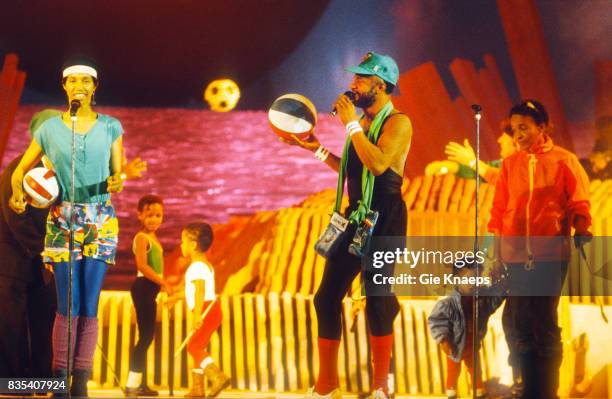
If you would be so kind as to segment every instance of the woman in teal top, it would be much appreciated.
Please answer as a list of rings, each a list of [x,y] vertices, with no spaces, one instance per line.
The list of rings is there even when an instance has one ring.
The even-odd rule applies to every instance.
[[[24,213],[26,205],[22,184],[24,175],[45,155],[52,163],[61,188],[61,199],[51,206],[47,222],[43,261],[52,266],[55,275],[58,306],[53,333],[53,362],[54,374],[59,377],[66,376],[68,364],[67,354],[68,350],[68,274],[70,255],[70,217],[74,214],[73,279],[71,311],[73,335],[71,366],[73,370],[71,394],[75,396],[87,396],[86,384],[91,371],[98,335],[97,311],[100,291],[108,265],[114,263],[117,245],[118,223],[110,198],[110,193],[120,191],[122,187],[121,170],[122,140],[123,129],[119,121],[112,117],[96,113],[92,108],[92,100],[98,85],[98,73],[93,61],[81,57],[71,59],[63,65],[62,84],[69,104],[76,100],[81,104],[76,113],[75,132],[76,140],[75,177],[74,181],[75,195],[71,198],[72,125],[69,110],[59,116],[48,119],[34,132],[34,138],[12,176],[13,194],[10,201],[11,208],[18,213]],[[70,201],[74,202],[73,210]]]

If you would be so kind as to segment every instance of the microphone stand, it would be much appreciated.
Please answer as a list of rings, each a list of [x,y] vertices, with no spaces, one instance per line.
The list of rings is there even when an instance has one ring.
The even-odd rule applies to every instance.
[[[75,171],[76,149],[76,120],[77,122],[76,109],[71,105],[70,116],[72,128],[71,163],[71,189],[70,200],[69,243],[69,257],[68,280],[68,337],[67,360],[67,379],[66,383],[67,391],[67,396],[70,397],[70,383],[72,372],[71,362],[72,358],[72,319],[73,273],[74,261],[73,257],[74,243],[74,230],[75,208]]]
[[[475,168],[476,178],[475,201],[475,227],[474,250],[475,257],[479,248],[479,222],[478,218],[479,214],[479,197],[480,179],[479,172],[480,150],[480,132],[481,106],[473,103],[472,108],[474,112],[474,118],[476,126],[476,159]],[[477,381],[479,381],[479,351],[478,302],[478,285],[476,285],[472,306],[473,321],[472,336],[473,364],[473,374],[472,383],[473,399],[477,399]],[[475,269],[477,278],[479,274],[479,267],[478,262],[475,262]]]

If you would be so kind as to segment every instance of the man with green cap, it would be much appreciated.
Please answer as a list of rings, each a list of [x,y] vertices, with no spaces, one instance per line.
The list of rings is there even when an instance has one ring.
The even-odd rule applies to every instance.
[[[348,251],[358,226],[370,212],[379,212],[372,236],[406,236],[407,210],[401,195],[404,168],[411,141],[412,131],[410,119],[392,106],[391,95],[398,81],[399,71],[396,63],[390,56],[369,52],[358,66],[346,69],[355,74],[348,93],[341,95],[335,103],[335,110],[346,130],[347,140],[342,158],[333,154],[322,146],[314,134],[303,141],[296,138],[289,144],[297,144],[315,153],[317,158],[339,173],[338,198],[342,195],[344,179],[346,175],[349,204],[343,215],[351,221],[337,250],[328,256],[322,280],[314,299],[318,322],[319,376],[308,397],[315,398],[340,398],[337,363],[341,332],[341,315],[342,301],[354,279],[361,270],[361,258]],[[388,292],[383,295],[370,295],[366,288],[366,314],[369,325],[373,370],[371,399],[387,399],[389,392],[387,381],[393,342],[393,322],[399,310],[399,304],[394,294]],[[356,107],[363,109],[363,115],[358,117]],[[371,199],[370,205],[363,201],[364,195]],[[370,277],[366,271],[365,280]]]

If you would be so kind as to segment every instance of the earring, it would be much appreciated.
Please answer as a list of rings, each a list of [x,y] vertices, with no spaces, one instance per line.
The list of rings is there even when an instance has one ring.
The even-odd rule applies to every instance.
[[[92,93],[91,105],[95,105],[97,104],[95,100],[95,92]]]

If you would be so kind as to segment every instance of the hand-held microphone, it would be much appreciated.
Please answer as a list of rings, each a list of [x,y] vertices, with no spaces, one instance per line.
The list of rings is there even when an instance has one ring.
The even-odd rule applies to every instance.
[[[344,95],[352,102],[354,102],[356,97],[355,93],[351,91],[347,91],[342,95]],[[335,106],[332,111],[330,113],[331,116],[334,117],[337,115],[337,111]]]
[[[81,106],[81,102],[78,100],[75,99],[70,102],[70,116],[72,117],[76,116],[77,111],[80,107]]]

